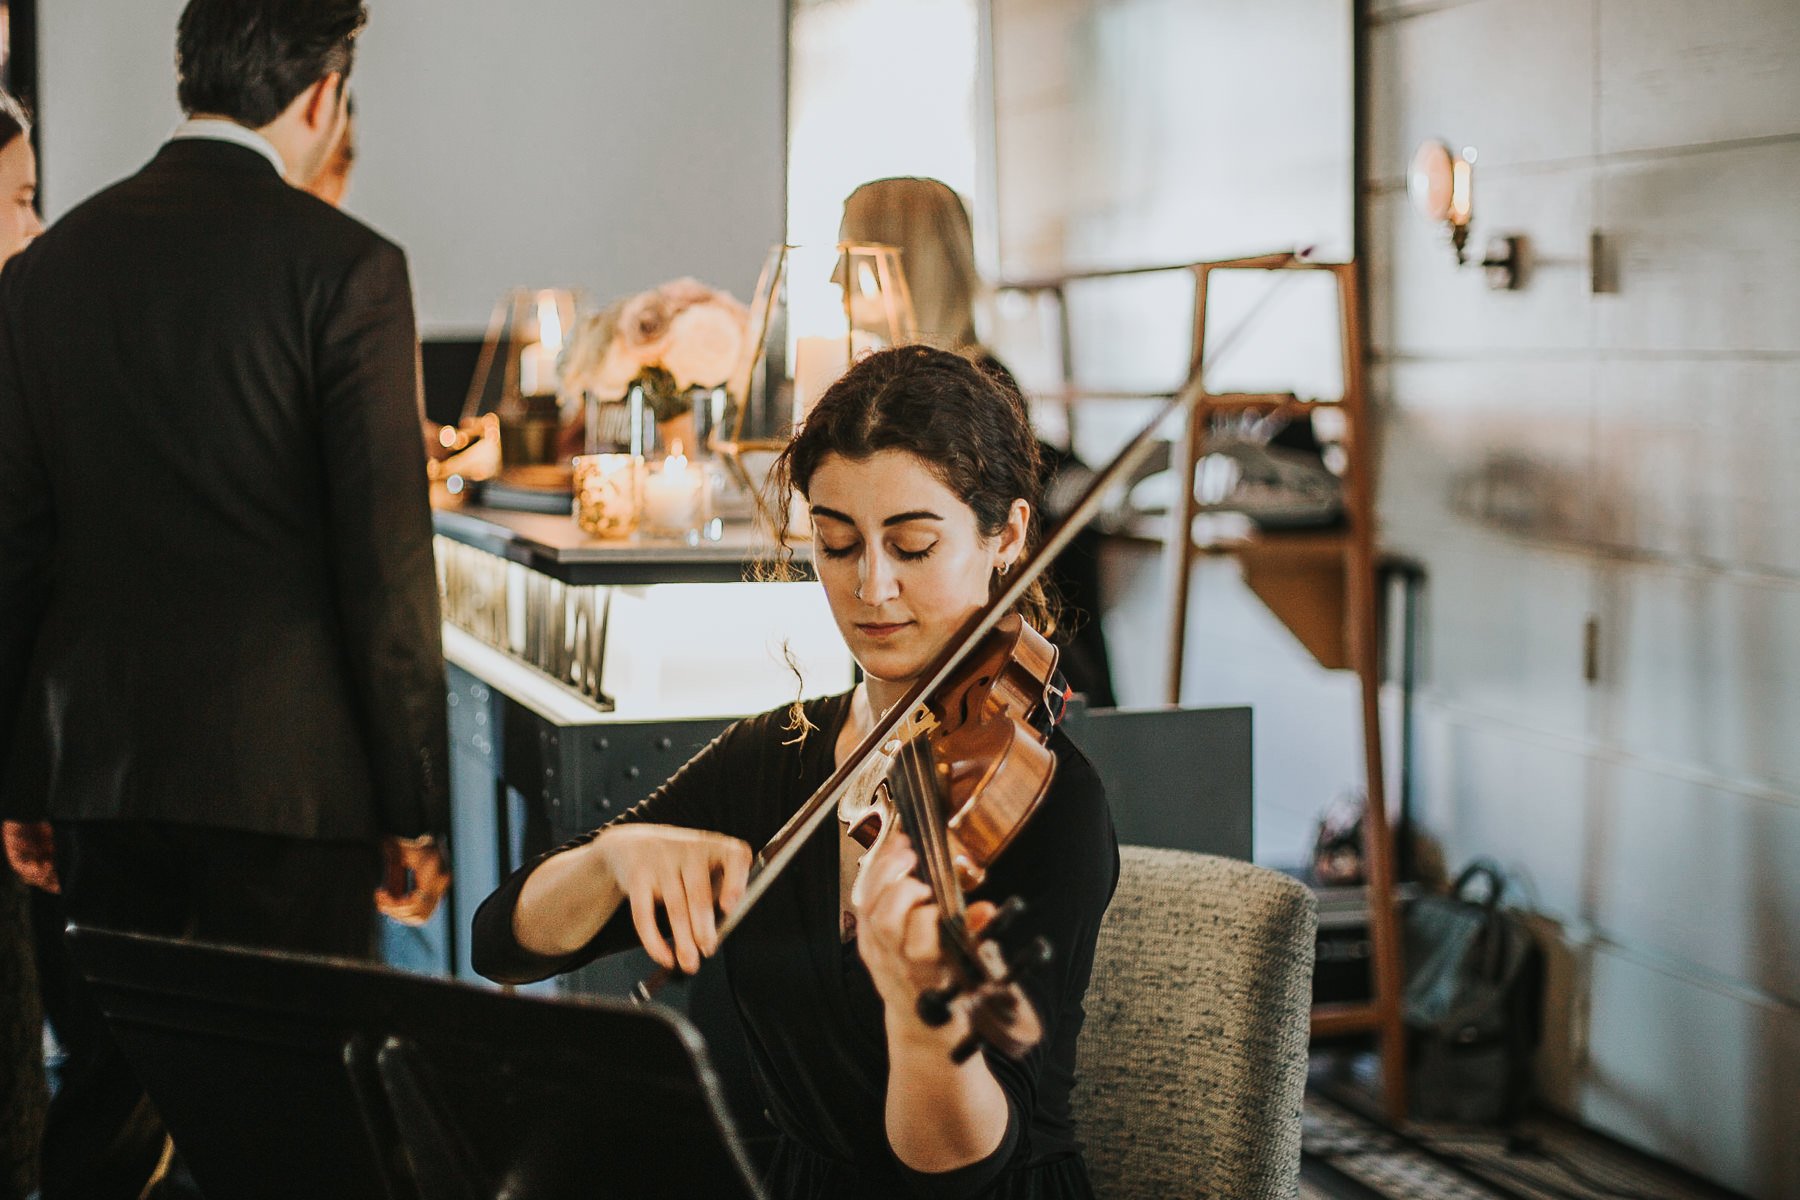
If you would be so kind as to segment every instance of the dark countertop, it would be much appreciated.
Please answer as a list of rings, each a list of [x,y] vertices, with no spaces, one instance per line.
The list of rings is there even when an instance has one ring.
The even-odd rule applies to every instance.
[[[434,504],[433,517],[436,534],[514,561],[571,585],[737,582],[752,578],[759,563],[765,561],[771,549],[766,539],[755,539],[750,523],[727,523],[721,540],[690,546],[676,542],[642,539],[603,540],[589,536],[569,517],[503,510],[452,501]],[[793,547],[793,561],[804,568],[811,562],[810,543]]]

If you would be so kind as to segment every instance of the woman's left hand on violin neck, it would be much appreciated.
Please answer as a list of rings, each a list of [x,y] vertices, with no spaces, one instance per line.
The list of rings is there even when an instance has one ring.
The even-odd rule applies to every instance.
[[[909,840],[897,830],[861,864],[865,876],[856,905],[858,951],[883,1001],[889,1072],[883,1118],[890,1146],[901,1161],[916,1171],[941,1172],[976,1163],[996,1151],[1007,1133],[1007,1098],[980,1053],[957,1065],[951,1058],[951,1049],[968,1035],[970,1022],[961,1005],[953,1005],[954,1018],[941,1028],[933,1028],[918,1017],[919,994],[948,981],[950,969],[939,935],[938,912],[930,888],[912,874],[918,859]],[[980,902],[969,909],[970,926],[978,928],[991,917],[995,906]]]
[[[939,913],[930,887],[916,876],[918,857],[909,839],[897,829],[864,859],[854,905],[858,951],[884,1004],[890,1034],[951,1048],[968,1035],[968,1017],[958,1008],[955,1018],[945,1027],[931,1028],[918,1015],[918,1000],[922,993],[949,983],[952,969],[940,936]],[[994,914],[995,906],[986,901],[970,904],[966,919],[972,932],[977,932]]]

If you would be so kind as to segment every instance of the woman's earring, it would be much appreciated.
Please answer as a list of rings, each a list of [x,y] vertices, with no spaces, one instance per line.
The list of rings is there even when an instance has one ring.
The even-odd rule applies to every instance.
[[[997,573],[1003,578],[1009,571],[1011,563],[1003,561],[997,565]]]

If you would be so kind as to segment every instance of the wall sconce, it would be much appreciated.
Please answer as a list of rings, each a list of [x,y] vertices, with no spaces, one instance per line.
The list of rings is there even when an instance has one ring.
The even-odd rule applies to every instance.
[[[1441,141],[1427,141],[1417,148],[1408,174],[1408,193],[1415,210],[1431,222],[1445,224],[1459,266],[1470,262],[1466,250],[1473,210],[1473,172],[1478,152],[1469,146],[1456,155]],[[1491,238],[1478,265],[1485,269],[1489,288],[1497,290],[1516,290],[1521,284],[1523,269],[1523,235],[1505,235]]]

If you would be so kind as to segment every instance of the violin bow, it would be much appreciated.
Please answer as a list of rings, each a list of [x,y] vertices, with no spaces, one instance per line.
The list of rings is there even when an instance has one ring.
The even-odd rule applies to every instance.
[[[1027,560],[1005,577],[1002,589],[950,641],[902,698],[877,719],[851,754],[756,854],[741,900],[717,927],[717,942],[722,946],[795,858],[804,844],[835,810],[840,797],[863,764],[891,740],[898,728],[926,699],[938,691],[975,648],[1021,600],[1052,563],[1099,512],[1106,494],[1148,457],[1154,447],[1156,431],[1173,416],[1189,412],[1207,392],[1203,378],[1209,364],[1214,366],[1240,341],[1285,284],[1301,272],[1282,272],[1219,342],[1214,354],[1198,358],[1186,382],[1092,481],[1080,499]],[[683,973],[662,967],[633,988],[633,998],[642,1004]]]

